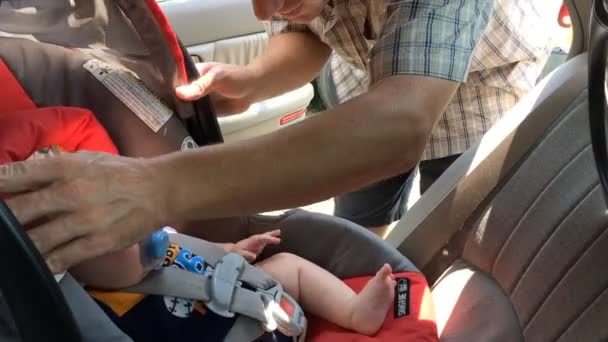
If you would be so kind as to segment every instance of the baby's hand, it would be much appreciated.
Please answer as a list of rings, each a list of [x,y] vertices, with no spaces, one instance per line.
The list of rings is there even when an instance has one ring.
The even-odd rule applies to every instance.
[[[280,243],[280,230],[274,230],[266,233],[254,235],[240,241],[234,244],[232,251],[241,255],[250,262],[255,261],[257,257],[263,250],[267,245],[271,244],[275,245]]]

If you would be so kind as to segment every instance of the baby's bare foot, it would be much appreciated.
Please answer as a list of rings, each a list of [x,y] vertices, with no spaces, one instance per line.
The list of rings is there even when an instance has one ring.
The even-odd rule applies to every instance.
[[[392,276],[392,270],[389,264],[385,264],[367,284],[354,300],[353,307],[353,312],[351,318],[352,329],[362,334],[369,335],[375,334],[381,327],[385,319],[388,310],[394,298],[394,293],[395,281]]]

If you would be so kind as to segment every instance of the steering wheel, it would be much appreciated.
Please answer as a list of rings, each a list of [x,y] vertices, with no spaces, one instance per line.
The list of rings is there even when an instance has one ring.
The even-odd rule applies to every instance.
[[[0,199],[0,258],[2,266],[0,281],[0,288],[2,292],[2,298],[7,304],[22,341],[27,342],[54,341],[70,342],[83,341],[80,331],[57,283],[47,267],[43,259],[29,238],[4,201]]]
[[[592,18],[594,22],[592,28],[590,36],[589,49],[588,89],[589,95],[589,115],[591,139],[595,160],[603,190],[605,200],[608,205],[608,156],[606,136],[606,113],[607,109],[606,86],[606,71],[608,52],[608,15],[603,0],[595,0],[593,5]]]

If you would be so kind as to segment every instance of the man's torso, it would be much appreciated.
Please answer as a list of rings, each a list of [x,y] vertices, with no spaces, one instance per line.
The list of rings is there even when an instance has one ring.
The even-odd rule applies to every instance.
[[[484,133],[509,109],[533,87],[551,50],[551,36],[561,1],[507,0],[412,0],[408,1],[374,0],[348,0],[344,1],[330,1],[319,17],[310,22],[307,28],[332,48],[331,71],[339,101],[343,102],[367,91],[370,81],[370,71],[391,67],[391,63],[404,63],[408,74],[421,74],[463,82],[433,132],[422,159],[433,159],[461,153],[479,141]],[[468,60],[463,60],[460,48],[456,43],[460,37],[475,36],[475,24],[469,18],[480,17],[487,25]],[[406,58],[399,56],[399,48],[394,48],[392,41],[400,39],[401,48],[413,50]],[[444,59],[436,59],[430,63],[422,58],[418,58],[417,52],[421,57],[425,54],[445,54]],[[468,69],[466,79],[459,79],[458,70]],[[402,36],[392,34],[397,26]],[[395,23],[397,12],[401,23]],[[279,21],[271,25],[281,25]]]

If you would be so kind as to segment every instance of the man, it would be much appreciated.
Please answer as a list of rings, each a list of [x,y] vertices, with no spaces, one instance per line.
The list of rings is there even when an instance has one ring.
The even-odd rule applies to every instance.
[[[497,0],[492,14],[489,9],[490,2],[446,1],[337,1],[318,0],[305,2],[291,1],[279,2],[281,16],[274,17],[265,25],[271,36],[268,52],[251,66],[239,67],[210,62],[201,66],[202,79],[189,95],[193,98],[208,93],[226,97],[216,101],[223,113],[245,110],[250,102],[264,99],[300,85],[319,71],[320,64],[326,60],[329,47],[333,52],[330,65],[338,99],[342,103],[367,92],[369,87],[385,77],[398,74],[415,74],[462,82],[438,122],[423,153],[420,168],[422,193],[455,161],[459,155],[479,141],[485,132],[528,91],[533,87],[551,50],[551,28],[557,25],[557,13],[560,1],[535,5],[532,0]],[[357,191],[336,197],[335,214],[372,229],[380,235],[386,235],[387,225],[403,216],[411,185],[411,169],[404,173],[381,181]],[[288,61],[273,58],[289,48],[298,64],[287,72]],[[265,78],[274,87],[262,86],[250,74],[255,72],[277,75]],[[482,34],[487,20],[488,26],[469,62],[472,47],[465,40]],[[423,36],[417,28],[422,22],[430,28]],[[256,8],[259,17],[265,9]],[[392,157],[402,159],[400,151]],[[350,134],[346,129],[341,134]]]
[[[339,24],[344,34],[356,37],[359,29],[368,34],[359,36],[376,39],[369,53],[369,64],[358,50],[350,55],[356,64],[370,66],[370,85],[367,91],[324,113],[269,135],[252,139],[244,143],[216,145],[193,151],[176,153],[152,159],[138,159],[92,154],[71,155],[32,163],[18,163],[0,167],[0,193],[17,193],[31,189],[39,190],[12,197],[8,204],[23,224],[43,216],[51,216],[52,220],[28,232],[53,271],[58,272],[89,258],[129,246],[161,226],[177,222],[233,216],[302,205],[331,197],[410,170],[418,164],[433,129],[468,75],[469,66],[491,66],[488,60],[473,56],[477,44],[496,33],[491,31],[482,36],[492,13],[494,0],[418,0],[389,2],[375,1],[362,8],[342,7],[343,12],[369,10],[382,16],[362,16],[363,20],[331,14],[322,0],[294,0],[280,3],[270,11],[292,17],[294,21],[304,21],[321,14],[327,23]],[[202,78],[192,85],[177,89],[178,94],[186,100],[210,92],[220,112],[240,111],[253,101],[273,96],[312,80],[328,58],[331,49],[311,32],[292,32],[272,37],[266,54],[251,65],[243,67],[208,64],[202,67]],[[363,51],[368,41],[358,37],[356,47]],[[265,7],[260,0],[255,7],[259,15]],[[503,39],[500,44],[517,47],[516,43]],[[242,177],[242,169],[253,170],[246,178]],[[481,56],[491,53],[480,45]],[[479,84],[497,80],[479,78]],[[357,21],[357,26],[346,25],[347,20]],[[337,38],[332,42],[339,45],[343,40]],[[345,45],[344,51],[355,49]],[[407,57],[394,59],[395,54]],[[513,65],[513,72],[522,72]]]

